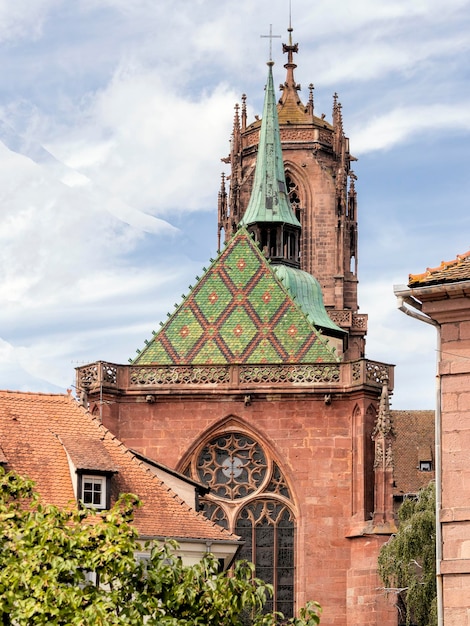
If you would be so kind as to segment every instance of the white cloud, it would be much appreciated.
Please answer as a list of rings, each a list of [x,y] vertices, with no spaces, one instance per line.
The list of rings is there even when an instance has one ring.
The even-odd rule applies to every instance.
[[[119,68],[110,84],[89,101],[89,107],[70,134],[65,133],[47,146],[50,150],[72,168],[89,177],[97,186],[139,210],[162,215],[176,210],[188,211],[214,207],[215,189],[224,166],[219,161],[228,151],[228,141],[231,131],[231,120],[227,112],[231,110],[237,98],[223,83],[210,92],[203,92],[194,99],[185,98],[171,83],[164,83],[155,70],[132,66]]]
[[[397,108],[378,116],[367,122],[365,126],[353,127],[350,133],[354,143],[354,150],[361,153],[389,148],[404,143],[412,138],[425,132],[439,132],[443,131],[466,132],[470,131],[470,103],[461,102],[453,104],[436,104]]]
[[[41,35],[44,22],[52,10],[60,4],[60,0],[35,0],[32,2],[29,0],[0,0],[0,41],[12,41],[16,39],[38,39]]]
[[[0,56],[5,70],[0,79],[2,102],[0,134],[7,147],[0,145],[0,370],[1,386],[43,389],[45,385],[68,386],[73,378],[73,361],[104,359],[126,361],[197,274],[188,238],[215,250],[217,192],[223,164],[218,160],[228,153],[234,106],[243,91],[248,94],[249,117],[261,111],[269,43],[259,36],[268,32],[270,22],[282,38],[273,40],[276,82],[285,77],[280,43],[287,40],[288,3],[269,0],[160,0],[78,0],[72,3],[55,0],[0,2]],[[433,395],[434,342],[429,329],[397,312],[391,284],[405,281],[407,273],[461,252],[467,193],[464,178],[455,186],[451,173],[465,162],[469,127],[467,75],[467,54],[470,46],[468,0],[409,0],[360,0],[352,5],[340,0],[296,0],[292,7],[294,38],[300,43],[296,79],[316,84],[315,99],[320,113],[322,96],[332,87],[339,92],[344,105],[344,123],[356,156],[369,154],[386,174],[395,172],[394,184],[385,181],[368,202],[362,172],[358,184],[360,218],[361,310],[370,314],[368,349],[369,358],[397,362],[396,403],[419,408]],[[412,148],[417,161],[437,135],[448,143],[437,181],[430,172],[419,181],[410,162],[408,179],[396,173],[398,148]],[[454,231],[441,210],[450,195],[445,185],[452,189]],[[213,214],[213,227],[198,227],[199,210]],[[367,182],[373,190],[377,183],[370,175]],[[416,364],[429,369],[418,376]],[[411,199],[409,178],[417,190]]]

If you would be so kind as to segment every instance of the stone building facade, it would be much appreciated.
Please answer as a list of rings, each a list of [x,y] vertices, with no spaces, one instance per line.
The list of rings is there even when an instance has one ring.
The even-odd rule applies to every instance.
[[[400,306],[419,320],[434,324],[438,331],[438,362],[437,391],[438,405],[436,427],[436,486],[438,542],[437,565],[438,577],[439,623],[448,626],[461,626],[470,624],[469,592],[470,586],[470,468],[469,459],[470,439],[470,251],[419,275],[410,275],[408,287],[396,287],[395,292],[400,301]]]
[[[280,135],[287,186],[290,202],[302,227],[300,247],[300,268],[315,276],[321,285],[325,306],[333,320],[348,332],[348,344],[347,357],[352,359],[364,356],[364,345],[367,328],[367,315],[358,312],[357,288],[358,282],[358,236],[356,180],[352,165],[356,159],[350,152],[349,138],[344,134],[342,108],[336,93],[333,98],[332,121],[327,121],[324,114],[318,115],[315,109],[313,84],[309,85],[308,103],[303,104],[300,94],[301,86],[296,82],[294,54],[298,52],[298,44],[292,41],[292,29],[288,28],[288,43],[283,45],[283,51],[287,56],[285,81],[280,85],[281,94],[278,104]],[[228,192],[223,178],[219,196],[218,219],[219,235],[219,249],[221,240],[230,238],[243,216],[249,202],[254,178],[261,123],[260,118],[248,124],[246,106],[247,97],[243,94],[241,107],[236,104],[230,154],[223,160],[230,165],[230,182]]]
[[[323,606],[322,624],[341,626],[396,626],[396,612],[380,589],[377,573],[377,552],[395,528],[393,509],[393,432],[388,397],[393,388],[393,366],[363,359],[367,316],[357,314],[357,209],[348,141],[343,132],[340,106],[335,96],[332,125],[314,114],[313,89],[306,106],[301,103],[294,77],[292,32],[289,28],[285,81],[280,102],[276,106],[272,61],[269,66],[262,119],[247,125],[245,105],[236,111],[230,156],[231,172],[229,192],[223,182],[219,195],[219,233],[227,244],[129,366],[97,362],[77,369],[77,387],[92,412],[129,447],[211,487],[201,503],[208,518],[244,539],[241,555],[255,562],[257,575],[274,585],[272,607],[291,616],[310,598]]]

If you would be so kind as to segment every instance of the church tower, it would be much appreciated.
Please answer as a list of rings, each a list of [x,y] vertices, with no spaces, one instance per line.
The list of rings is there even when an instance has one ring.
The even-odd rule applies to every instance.
[[[340,111],[337,104],[336,123],[330,126],[313,115],[313,97],[307,107],[301,106],[293,78],[292,54],[295,50],[289,29],[287,79],[280,104],[275,102],[272,60],[269,64],[262,119],[247,127],[243,108],[241,124],[236,118],[231,156],[233,173],[230,183],[230,205],[223,185],[220,193],[219,227],[227,236],[226,243],[181,301],[128,365],[100,362],[77,368],[77,388],[92,413],[100,416],[105,426],[131,449],[207,486],[208,492],[200,501],[201,513],[241,539],[240,557],[254,562],[256,575],[273,585],[273,595],[268,607],[293,617],[308,600],[317,600],[323,607],[322,623],[326,626],[396,626],[396,612],[378,590],[377,558],[380,547],[394,530],[392,492],[393,463],[388,449],[393,433],[388,407],[388,389],[393,390],[393,366],[350,356],[364,341],[365,329],[355,335],[356,281],[350,263],[356,243],[345,243],[343,230],[350,226],[355,188],[336,187],[340,169],[350,165],[346,139],[339,129]],[[321,266],[322,248],[326,263],[332,263],[331,273]],[[333,236],[322,223],[328,219]],[[345,336],[351,339],[344,354]]]
[[[336,93],[333,98],[332,123],[328,122],[323,114],[315,115],[313,83],[309,85],[308,103],[304,104],[300,97],[300,85],[296,82],[294,56],[298,51],[298,44],[292,41],[293,28],[288,26],[288,43],[283,45],[283,51],[287,56],[285,83],[280,85],[281,95],[277,104],[282,157],[285,170],[286,192],[302,230],[299,242],[299,267],[314,276],[320,283],[326,308],[332,320],[347,332],[346,358],[353,359],[364,357],[368,315],[358,314],[357,287],[357,263],[358,259],[356,178],[350,166],[355,159],[350,153],[349,140],[344,134],[341,104]],[[227,193],[224,176],[219,194],[218,211],[219,247],[222,240],[229,240],[239,223],[246,223],[252,197],[252,189],[256,192],[255,169],[257,154],[263,149],[260,118],[247,124],[246,96],[242,95],[241,116],[240,106],[236,105],[230,153],[223,161],[230,165],[229,188]]]

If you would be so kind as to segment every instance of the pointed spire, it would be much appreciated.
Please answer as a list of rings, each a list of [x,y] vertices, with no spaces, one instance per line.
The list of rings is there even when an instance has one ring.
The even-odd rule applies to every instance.
[[[381,394],[378,414],[372,437],[375,440],[382,438],[394,438],[395,434],[393,425],[393,421],[390,409],[390,404],[388,386],[388,381],[385,379],[382,384],[382,390]]]
[[[338,94],[335,92],[333,96],[333,102],[332,121],[334,128],[334,149],[337,154],[341,155],[342,148],[344,143],[344,134],[342,112],[342,106],[338,99]]]
[[[284,83],[280,85],[282,93],[279,103],[279,118],[282,123],[303,123],[311,120],[313,115],[313,106],[310,114],[309,105],[305,106],[302,102],[300,98],[299,92],[301,88],[300,84],[296,83],[294,75],[294,71],[297,66],[294,62],[293,54],[298,52],[298,44],[292,42],[292,36],[293,28],[289,22],[288,34],[288,43],[283,45],[283,52],[287,54],[287,62],[284,66],[286,69],[286,79]]]
[[[256,167],[252,193],[245,214],[239,224],[246,226],[261,222],[272,222],[289,224],[300,229],[300,224],[293,212],[289,202],[283,162],[278,119],[275,99],[272,69],[273,63],[271,60],[268,64],[269,69],[265,97]]]
[[[380,398],[378,414],[374,430],[372,435],[385,437],[389,436],[393,437],[395,436],[392,417],[390,409],[390,402],[388,386],[388,380],[385,378],[382,383],[382,389]]]
[[[390,405],[388,385],[388,380],[384,379],[382,385],[382,389],[376,422],[372,435],[375,447],[374,470],[375,475],[374,506],[373,521],[374,525],[394,524],[393,498],[393,472],[394,466],[392,442],[395,437],[392,415],[390,409]]]
[[[287,71],[286,82],[286,86],[292,86],[295,90],[300,89],[300,85],[296,85],[294,77],[294,69],[298,66],[294,63],[293,56],[294,52],[298,54],[298,43],[293,44],[292,40],[292,36],[293,28],[289,19],[288,36],[288,44],[283,44],[283,52],[288,54],[288,61],[284,66]]]
[[[314,97],[313,93],[314,91],[314,87],[313,83],[309,83],[309,99],[307,107],[307,112],[313,119],[314,111]]]
[[[221,178],[221,185],[218,197],[218,250],[220,250],[221,238],[221,233],[222,229],[226,229],[227,225],[227,197],[225,181],[225,175],[226,174],[222,173]]]
[[[246,94],[242,94],[242,120],[241,129],[243,133],[246,129],[247,121],[247,114],[246,101],[247,97]]]
[[[234,119],[232,140],[233,144],[233,150],[238,153],[240,146],[240,118],[239,113],[240,105],[236,102],[235,107]]]

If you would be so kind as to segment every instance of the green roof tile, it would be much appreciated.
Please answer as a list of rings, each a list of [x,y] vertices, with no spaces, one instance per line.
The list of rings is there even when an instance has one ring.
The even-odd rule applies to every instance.
[[[293,300],[287,288],[283,285],[246,230],[242,228],[236,233],[222,252],[167,321],[134,360],[134,364],[177,364],[192,365],[205,364],[268,363],[338,361],[337,357],[300,305]]]
[[[326,331],[333,331],[338,337],[343,335],[347,332],[342,329],[333,322],[328,315],[323,302],[323,298],[320,285],[314,276],[302,270],[284,265],[277,265],[272,267],[276,274],[286,288],[295,299],[310,321],[318,328],[324,329]]]

